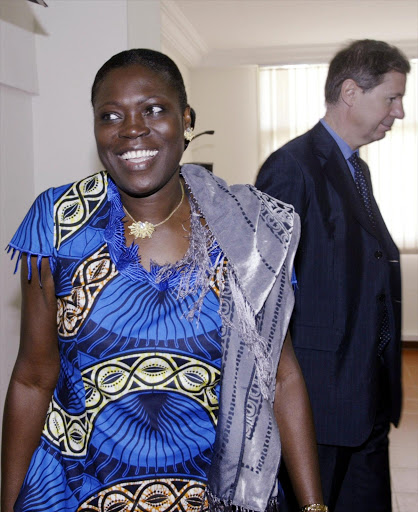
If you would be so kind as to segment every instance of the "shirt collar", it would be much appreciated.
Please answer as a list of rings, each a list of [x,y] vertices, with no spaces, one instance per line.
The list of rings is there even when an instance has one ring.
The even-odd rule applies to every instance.
[[[351,148],[327,123],[323,117],[320,121],[324,127],[334,139],[342,153],[345,159],[347,160],[351,157],[353,153],[357,153],[358,156],[358,150],[354,151]]]

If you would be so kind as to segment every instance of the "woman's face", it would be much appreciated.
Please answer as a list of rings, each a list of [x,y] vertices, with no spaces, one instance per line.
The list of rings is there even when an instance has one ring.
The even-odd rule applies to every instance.
[[[97,90],[94,105],[94,130],[99,157],[121,192],[133,197],[148,196],[163,188],[169,181],[175,177],[184,148],[184,131],[190,124],[190,110],[188,106],[183,113],[179,103],[179,96],[176,90],[166,82],[163,76],[139,65],[132,65],[127,67],[117,68],[110,71]]]

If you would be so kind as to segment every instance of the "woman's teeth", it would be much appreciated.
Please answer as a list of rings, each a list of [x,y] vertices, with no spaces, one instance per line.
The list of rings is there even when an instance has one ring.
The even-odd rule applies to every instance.
[[[158,152],[158,150],[135,150],[133,151],[129,151],[121,155],[121,158],[125,160],[135,159],[142,158],[151,157],[155,156]]]

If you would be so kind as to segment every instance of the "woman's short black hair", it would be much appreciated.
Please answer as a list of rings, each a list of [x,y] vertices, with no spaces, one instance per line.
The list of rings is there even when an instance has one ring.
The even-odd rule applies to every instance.
[[[141,48],[139,49],[132,49],[120,52],[112,57],[106,62],[102,66],[97,73],[94,80],[91,93],[91,101],[93,106],[98,89],[109,72],[114,69],[135,65],[140,65],[163,76],[169,85],[178,92],[180,105],[183,112],[188,105],[186,91],[182,76],[177,66],[171,58],[160,52],[154,50]]]

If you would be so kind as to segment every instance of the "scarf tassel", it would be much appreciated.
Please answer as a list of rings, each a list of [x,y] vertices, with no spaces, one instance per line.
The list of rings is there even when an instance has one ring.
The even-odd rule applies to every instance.
[[[237,505],[235,505],[229,500],[224,500],[214,495],[210,490],[206,489],[206,497],[208,501],[209,507],[206,512],[261,512],[251,509]],[[267,507],[264,512],[280,512],[280,507],[279,502],[277,496],[269,500]]]

